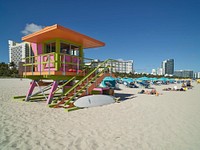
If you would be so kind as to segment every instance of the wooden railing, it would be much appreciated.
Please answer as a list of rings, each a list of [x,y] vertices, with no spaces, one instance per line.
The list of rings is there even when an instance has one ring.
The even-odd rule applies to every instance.
[[[52,52],[54,53],[40,54],[42,55],[32,56],[24,58],[25,62],[23,65],[24,67],[24,73],[25,77],[27,74],[25,73],[30,72],[32,72],[31,75],[34,75],[34,72],[39,72],[40,76],[44,71],[48,72],[49,75],[51,71],[62,71],[64,76],[68,70],[69,71],[70,71],[78,73],[85,68],[85,62],[90,62],[95,61],[92,59],[79,57],[66,54],[58,53]]]
[[[109,71],[109,66],[107,66],[105,65],[109,62],[111,62],[111,65],[113,61],[117,61],[116,60],[108,59],[106,60],[105,61],[101,63],[87,74],[87,75],[78,82],[69,90],[65,93],[64,94],[64,95],[68,95],[71,91],[76,91],[76,93],[68,100],[66,104],[69,104],[71,100],[75,99],[73,98],[75,97],[84,89],[87,87],[88,89],[89,84],[98,78],[99,75],[101,74]],[[81,85],[81,84],[86,81],[87,82],[77,93],[77,87]],[[88,79],[92,74],[93,74],[95,73],[94,77],[92,77],[92,80],[91,78],[89,82]],[[112,67],[110,71],[110,76],[112,76]]]

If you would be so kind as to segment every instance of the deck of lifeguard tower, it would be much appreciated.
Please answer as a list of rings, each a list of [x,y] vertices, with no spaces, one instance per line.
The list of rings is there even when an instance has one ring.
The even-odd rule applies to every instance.
[[[29,101],[39,99],[44,99],[53,107],[73,107],[73,100],[85,95],[91,94],[93,89],[98,86],[105,76],[112,76],[112,69],[110,69],[108,63],[112,64],[113,60],[109,59],[97,65],[93,59],[84,58],[83,49],[91,48],[100,47],[106,44],[90,37],[56,24],[57,25],[50,26],[32,34],[26,36],[22,38],[23,41],[30,42],[31,47],[33,52],[33,56],[25,57],[23,77],[27,78],[32,79],[29,90],[26,95],[21,97],[26,101]],[[33,94],[34,88],[38,86],[40,91]],[[47,94],[44,92],[49,90],[51,91]],[[51,82],[43,82],[44,79]],[[39,86],[43,86],[46,85],[43,89]],[[59,94],[58,93],[59,91],[63,91]]]

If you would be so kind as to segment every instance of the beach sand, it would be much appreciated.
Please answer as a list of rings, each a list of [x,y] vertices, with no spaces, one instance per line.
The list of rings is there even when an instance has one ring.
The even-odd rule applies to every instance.
[[[122,102],[98,107],[88,108],[67,112],[62,109],[54,109],[47,107],[44,102],[21,102],[13,99],[13,96],[20,95],[26,95],[30,81],[24,78],[21,82],[20,79],[0,79],[0,150],[54,150],[58,149],[67,150],[79,149],[82,150],[151,150],[200,150],[200,84],[193,83],[194,88],[185,92],[166,91],[162,91],[163,88],[172,87],[175,85],[156,86],[156,90],[163,95],[155,96],[140,94],[136,94],[142,89],[134,89],[121,86],[121,90],[115,91],[117,97],[121,96]]]

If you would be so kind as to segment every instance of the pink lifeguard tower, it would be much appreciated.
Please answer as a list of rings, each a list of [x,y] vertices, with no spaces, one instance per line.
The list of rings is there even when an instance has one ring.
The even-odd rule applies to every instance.
[[[32,101],[36,100],[45,99],[47,103],[52,107],[64,107],[68,108],[73,107],[73,100],[85,95],[91,94],[92,90],[99,85],[105,76],[110,76],[112,71],[108,72],[108,67],[107,63],[113,60],[107,60],[95,66],[93,59],[88,59],[84,58],[83,49],[101,47],[106,44],[95,39],[59,25],[55,24],[56,25],[48,26],[41,30],[26,36],[22,38],[23,41],[30,42],[31,47],[34,55],[29,57],[25,58],[23,77],[31,79],[30,87],[26,95],[19,98],[24,98],[25,101]],[[39,87],[40,91],[33,93],[35,87]]]

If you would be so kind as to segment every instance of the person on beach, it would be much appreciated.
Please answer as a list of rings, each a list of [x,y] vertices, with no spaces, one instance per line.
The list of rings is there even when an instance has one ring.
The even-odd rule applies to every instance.
[[[160,94],[155,90],[157,89],[153,89],[150,91],[145,90],[147,91],[143,90],[142,89],[139,93],[138,91],[138,94],[143,94],[154,95],[158,96]]]
[[[183,88],[186,87],[185,82],[183,82],[181,87]]]

